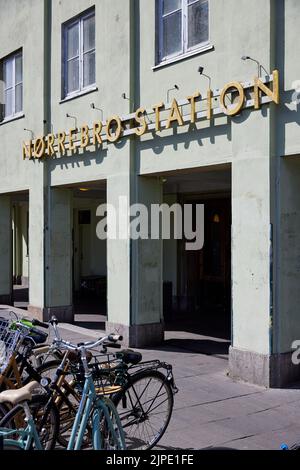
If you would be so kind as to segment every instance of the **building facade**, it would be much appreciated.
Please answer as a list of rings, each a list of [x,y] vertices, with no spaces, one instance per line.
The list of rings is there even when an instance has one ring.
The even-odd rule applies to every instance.
[[[300,339],[300,242],[297,235],[300,225],[300,144],[298,90],[300,77],[300,64],[297,58],[297,35],[300,25],[300,5],[298,0],[214,0],[73,0],[0,0],[1,37],[0,46],[0,143],[0,303],[10,305],[14,302],[13,284],[29,285],[29,311],[44,321],[54,314],[62,321],[73,321],[76,296],[84,290],[95,293],[107,315],[106,329],[122,332],[128,346],[139,347],[162,341],[167,309],[169,321],[176,317],[184,332],[188,318],[209,326],[209,336],[218,336],[220,328],[226,326],[230,340],[229,367],[231,376],[267,386],[280,386],[298,378],[300,369],[292,362],[293,342]],[[144,239],[132,240],[129,235],[120,239],[99,240],[95,232],[98,222],[97,207],[102,203],[113,205],[126,219],[129,205],[141,203],[150,208],[152,204],[205,204],[205,242],[202,250],[188,252],[180,240]],[[120,198],[127,201],[125,207],[119,207]]]

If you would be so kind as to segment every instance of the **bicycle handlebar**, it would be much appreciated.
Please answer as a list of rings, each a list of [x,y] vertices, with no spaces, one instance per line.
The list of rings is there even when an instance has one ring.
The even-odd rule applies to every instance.
[[[68,341],[66,341],[60,338],[55,338],[54,340],[54,344],[60,348],[62,349],[66,349],[72,351],[76,351],[79,349],[92,349],[108,341],[111,335],[107,336],[105,336],[95,341],[90,341],[82,343],[76,345]]]
[[[33,319],[32,321],[32,325],[35,326],[37,326],[47,329],[49,328],[49,323],[45,323],[40,321],[36,319]]]
[[[81,343],[76,345],[68,341],[62,340],[58,327],[58,321],[56,317],[52,317],[49,323],[52,325],[55,335],[54,344],[62,349],[66,349],[72,351],[76,351],[81,348],[86,349],[92,349],[100,345],[106,343],[104,342],[116,343],[123,340],[123,336],[114,334],[107,335],[95,341],[90,341]]]
[[[123,340],[123,336],[121,335],[114,334],[110,334],[109,336],[108,334],[108,341],[112,342],[113,343],[117,343],[115,342],[121,341]]]

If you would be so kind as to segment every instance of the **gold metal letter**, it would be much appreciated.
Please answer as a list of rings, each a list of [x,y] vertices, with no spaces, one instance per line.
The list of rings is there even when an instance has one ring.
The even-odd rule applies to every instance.
[[[58,135],[58,148],[61,155],[64,155],[66,151],[65,147],[66,133],[64,132],[59,132]]]
[[[180,127],[181,126],[185,124],[184,123],[181,113],[179,109],[178,104],[176,99],[174,99],[171,106],[170,115],[166,125],[166,129],[168,129],[171,127],[171,123],[176,121]]]
[[[196,119],[196,105],[195,100],[201,96],[200,93],[201,92],[196,92],[194,95],[190,96],[187,97],[187,100],[190,101],[191,107],[191,117],[190,121],[191,123],[195,123]]]
[[[158,104],[152,106],[152,108],[155,112],[155,129],[156,131],[160,131],[160,110],[164,107],[164,103],[162,102]]]
[[[120,119],[119,116],[115,115],[111,117],[110,117],[107,122],[106,132],[107,136],[107,140],[112,143],[117,141],[120,137],[122,132],[122,124]],[[114,136],[111,132],[111,126],[114,121],[117,125],[117,126]]]
[[[261,91],[271,98],[271,100],[278,104],[280,103],[279,82],[279,74],[278,70],[274,70],[273,73],[273,91],[266,86],[260,79],[256,77],[254,81],[255,81],[254,90],[254,98],[255,106],[254,104],[255,109],[260,109],[261,102],[260,99],[260,91]]]
[[[49,134],[47,137],[47,153],[50,157],[54,155],[55,153],[54,147],[55,139],[55,138],[54,134]]]
[[[212,118],[212,99],[213,93],[211,89],[209,89],[207,93],[207,120],[211,120]]]
[[[28,144],[24,142],[23,143],[23,160],[25,160],[27,158],[31,159],[32,157],[32,140],[30,140]]]
[[[36,139],[34,143],[34,157],[38,159],[42,158],[44,156],[45,150],[45,142],[43,137],[40,137]]]
[[[69,132],[69,149],[71,152],[75,150],[76,148],[75,144],[74,143],[74,139],[77,133],[77,128],[71,128]]]
[[[93,146],[94,144],[96,147],[97,142],[100,146],[101,145],[103,141],[102,140],[101,133],[103,126],[101,121],[97,122],[95,122],[93,126]]]
[[[85,148],[88,146],[89,146],[90,140],[89,133],[89,129],[88,125],[83,125],[81,128],[81,136],[80,147],[84,149]]]
[[[138,109],[135,114],[135,119],[137,123],[141,124],[141,127],[139,127],[135,128],[135,131],[136,135],[141,136],[145,134],[147,132],[148,126],[144,115],[146,110],[144,110],[146,109],[142,107]]]
[[[231,82],[226,85],[222,91],[220,98],[220,102],[221,106],[223,109],[225,114],[232,116],[239,114],[241,110],[243,107],[245,98],[245,94],[244,90],[242,86],[239,82]],[[225,100],[226,94],[229,92],[227,91],[231,89],[234,88],[238,91],[239,95],[239,99],[235,107],[231,109],[228,109],[226,103],[225,105]]]

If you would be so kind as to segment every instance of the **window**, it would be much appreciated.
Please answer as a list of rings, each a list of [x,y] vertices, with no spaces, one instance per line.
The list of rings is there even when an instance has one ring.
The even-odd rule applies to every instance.
[[[158,29],[159,39],[158,44],[159,48],[157,56],[159,62],[197,50],[209,43],[209,0],[158,0]]]
[[[2,89],[3,89],[1,120],[8,119],[21,115],[23,110],[23,64],[22,51],[17,53],[13,54],[3,60],[1,64],[1,72],[3,79]]]
[[[63,77],[63,93],[64,97],[77,94],[92,87],[95,83],[95,11],[93,10],[67,23],[63,27],[63,68],[64,72]]]

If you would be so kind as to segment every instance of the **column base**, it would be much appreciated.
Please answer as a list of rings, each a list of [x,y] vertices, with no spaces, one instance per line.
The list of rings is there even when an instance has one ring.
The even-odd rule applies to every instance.
[[[157,344],[161,344],[164,340],[164,324],[162,323],[135,325],[130,326],[108,322],[106,322],[106,333],[117,333],[123,336],[122,344],[126,347],[141,348],[148,346],[153,346]]]
[[[59,322],[64,323],[74,323],[74,315],[73,306],[55,307],[44,308],[36,307],[30,305],[28,308],[28,312],[35,318],[39,319],[41,321],[49,321],[52,316],[56,316]]]
[[[300,380],[300,365],[294,365],[292,361],[292,352],[269,355],[265,355],[238,349],[231,347],[229,354],[229,373],[230,377],[269,388],[280,388],[296,382]]]
[[[22,276],[21,279],[21,284],[24,288],[28,288],[29,286],[29,277]]]
[[[13,306],[13,296],[12,294],[8,294],[6,295],[0,295],[0,304],[3,305]]]

